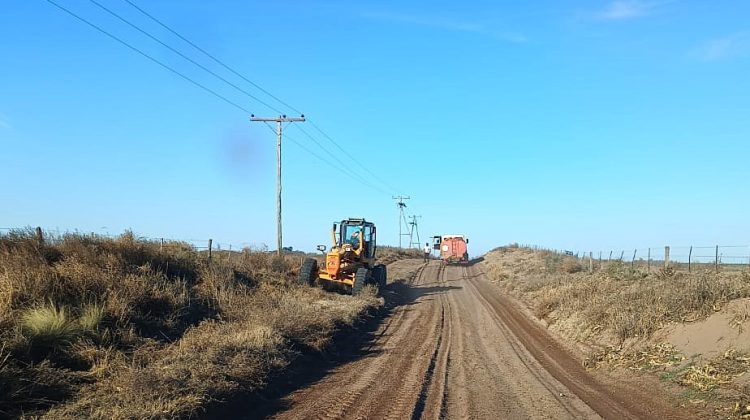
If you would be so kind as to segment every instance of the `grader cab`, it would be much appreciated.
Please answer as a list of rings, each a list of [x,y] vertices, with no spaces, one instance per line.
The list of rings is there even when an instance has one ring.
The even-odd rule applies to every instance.
[[[299,282],[310,286],[319,285],[336,287],[354,295],[360,293],[366,284],[372,284],[382,288],[386,285],[387,278],[386,265],[376,264],[376,228],[374,224],[363,219],[350,218],[333,225],[332,232],[332,248],[326,253],[324,266],[319,268],[317,259],[307,257],[303,262],[299,276]],[[324,252],[326,247],[319,244],[318,249]]]

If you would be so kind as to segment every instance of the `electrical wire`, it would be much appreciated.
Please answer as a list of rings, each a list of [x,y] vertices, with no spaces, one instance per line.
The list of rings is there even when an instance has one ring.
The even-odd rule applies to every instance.
[[[340,160],[338,156],[331,152],[327,149],[317,140],[312,136],[299,124],[295,124],[294,126],[313,142],[318,145],[320,149],[324,150],[330,157],[336,161]],[[357,171],[351,171],[346,174],[357,179],[364,184],[368,184],[369,182],[366,178]],[[378,187],[375,187],[381,192],[387,195],[390,194],[383,190]],[[362,167],[360,163],[357,168]]]
[[[227,103],[248,114],[253,114],[249,110],[155,58],[147,53],[61,5],[52,0],[46,0],[47,2],[98,31],[160,66]],[[282,114],[280,110],[207,68],[111,10],[95,0],[88,0],[121,21],[193,64],[244,94],[271,109]],[[153,16],[148,13],[129,0],[123,0],[151,19],[219,64],[282,104],[301,114],[298,110],[237,72],[206,51],[172,29]],[[353,177],[363,184],[380,192],[387,194],[383,189],[371,184],[362,176],[356,173],[349,173],[319,155],[292,137],[287,136],[287,138],[314,157],[345,174]],[[308,119],[315,129],[364,170],[394,191],[398,191],[378,177],[336,142],[316,124]],[[335,156],[309,133],[300,127],[298,128],[320,148],[336,160]],[[266,122],[267,126],[275,133],[274,129]]]
[[[130,0],[122,0],[124,1],[165,29],[200,52],[224,68],[253,86],[278,102],[299,114],[302,114],[302,112],[279,98],[259,85],[244,76],[217,58],[170,27],[157,18],[147,12]]]
[[[398,189],[392,186],[380,178],[379,176],[372,172],[364,165],[342,147],[316,124],[308,118],[308,122],[319,132],[327,139],[346,155],[350,158],[355,162],[359,164],[362,168],[372,176],[394,192],[398,192]]]
[[[242,93],[246,95],[272,110],[279,113],[283,113],[283,112],[233,83],[220,75],[211,70],[174,48],[159,39],[153,35],[134,24],[100,3],[96,0],[89,0],[89,1],[124,23],[168,49],[174,53],[222,81]]]
[[[222,61],[176,31],[151,14],[146,11],[130,0],[123,0],[144,15],[206,56],[224,68],[253,86],[278,102],[299,114],[303,114],[300,110],[289,104],[246,77]],[[307,121],[330,142],[367,172],[375,179],[396,193],[399,190],[386,182],[376,174],[371,171],[348,152],[343,147],[324,131],[311,119],[307,117]],[[157,40],[160,44],[165,44]],[[311,137],[308,133],[306,137]],[[89,0],[95,3],[95,0]],[[169,49],[174,51],[170,46]],[[271,108],[278,112],[278,110]]]
[[[109,32],[59,4],[52,0],[45,0],[49,3],[75,18],[90,26],[100,32],[139,54],[160,66],[184,79],[194,85],[209,93],[240,110],[248,114],[252,113],[240,105],[198,82],[171,67]]]
[[[284,138],[291,141],[296,145],[308,153],[312,156],[336,170],[347,176],[351,176],[351,174],[340,167],[332,163],[327,159],[321,156],[306,146],[301,142],[285,133]],[[366,181],[361,179],[357,179],[357,181],[368,187],[378,191],[385,194],[389,194],[387,192],[378,187],[373,185]],[[264,121],[267,128],[275,134],[277,134],[276,130],[272,127],[270,123]]]

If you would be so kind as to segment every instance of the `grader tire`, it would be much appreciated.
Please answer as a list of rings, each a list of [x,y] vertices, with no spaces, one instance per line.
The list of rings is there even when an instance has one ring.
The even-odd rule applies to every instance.
[[[354,282],[352,286],[352,295],[357,295],[361,293],[365,285],[368,281],[369,271],[367,268],[360,268],[355,272]]]
[[[306,258],[303,262],[300,271],[298,281],[300,285],[305,285],[314,286],[317,279],[317,260],[310,258]]]
[[[378,274],[376,277],[377,284],[379,289],[382,290],[386,287],[387,283],[387,269],[385,265],[378,265],[376,267]]]

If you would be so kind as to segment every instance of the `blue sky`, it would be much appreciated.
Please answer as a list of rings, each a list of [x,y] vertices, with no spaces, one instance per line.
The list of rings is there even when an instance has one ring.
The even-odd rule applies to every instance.
[[[361,215],[378,223],[381,243],[397,242],[397,211],[392,194],[410,195],[408,213],[421,215],[420,234],[463,233],[470,237],[473,254],[510,242],[533,243],[555,248],[584,250],[672,245],[749,244],[748,191],[750,144],[750,6],[745,2],[654,1],[506,2],[321,2],[133,1],[258,84],[300,110],[377,176],[376,180],[306,123],[300,125],[335,156],[330,156],[296,127],[287,127],[288,136],[316,151],[323,162],[288,140],[284,144],[284,245],[309,250],[327,241],[331,221]],[[0,18],[0,227],[35,226],[115,234],[129,228],[145,236],[275,245],[275,137],[265,126],[247,121],[249,116],[86,26],[43,0],[10,2]],[[259,116],[277,114],[145,37],[86,0],[54,0]],[[121,0],[97,0],[257,97],[269,98],[197,52]],[[349,173],[360,173],[379,189],[367,187]]]

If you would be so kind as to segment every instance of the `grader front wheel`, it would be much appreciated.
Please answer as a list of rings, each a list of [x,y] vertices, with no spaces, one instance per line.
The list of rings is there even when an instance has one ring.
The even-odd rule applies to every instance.
[[[300,285],[305,285],[314,286],[317,279],[317,260],[310,258],[306,258],[303,263],[301,267],[298,280]]]
[[[368,280],[369,272],[368,268],[360,268],[355,272],[354,282],[352,286],[352,295],[357,295],[361,293],[364,287]]]

